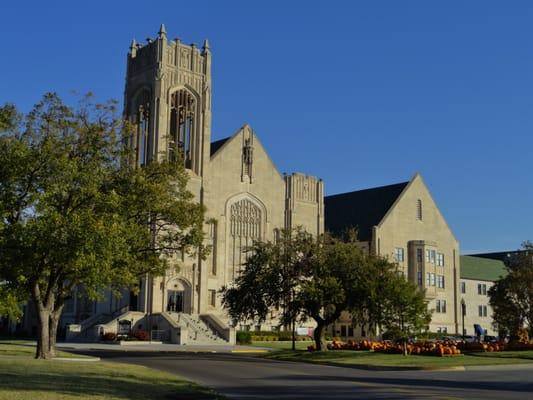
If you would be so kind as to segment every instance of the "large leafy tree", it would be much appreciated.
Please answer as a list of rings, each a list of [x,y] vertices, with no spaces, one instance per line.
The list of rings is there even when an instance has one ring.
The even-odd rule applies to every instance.
[[[256,242],[250,249],[246,249],[249,256],[244,264],[245,268],[232,285],[222,289],[223,295],[223,303],[234,321],[244,320],[265,321],[273,310],[278,310],[281,325],[292,327],[294,332],[294,324],[300,312],[300,307],[295,300],[303,278],[308,275],[309,265],[316,251],[317,245],[316,239],[302,229],[298,228],[293,230],[281,230],[275,242]]]
[[[58,323],[64,305],[75,286],[80,286],[91,299],[98,299],[105,287],[117,290],[136,283],[142,274],[162,274],[168,266],[166,261],[179,251],[191,253],[201,248],[203,211],[186,189],[187,175],[180,162],[152,162],[141,168],[119,161],[130,159],[121,137],[129,134],[129,127],[117,116],[114,103],[94,104],[89,95],[75,108],[65,105],[56,94],[48,94],[25,116],[17,117],[13,107],[4,107],[0,137],[0,275],[4,290],[29,295],[36,312],[38,323],[38,342],[36,358],[51,358],[54,354]]]
[[[265,321],[274,309],[279,310],[279,323],[286,325],[295,319],[305,320],[312,319],[316,324],[314,335],[317,350],[325,350],[325,329],[345,312],[351,314],[355,322],[371,327],[392,325],[391,318],[401,322],[402,329],[411,329],[421,321],[427,322],[427,308],[421,309],[420,305],[424,306],[423,293],[396,274],[396,265],[382,258],[366,254],[352,241],[341,241],[330,237],[314,238],[301,230],[284,233],[282,240],[275,243],[255,243],[242,273],[232,285],[223,289],[223,303],[234,321],[245,320]]]
[[[510,258],[506,264],[507,273],[505,277],[500,278],[489,290],[490,304],[493,309],[493,319],[497,323],[500,330],[510,333],[516,339],[520,330],[525,326],[529,328],[530,332],[530,337],[533,329],[533,243],[529,241],[522,244],[522,251],[516,253]]]

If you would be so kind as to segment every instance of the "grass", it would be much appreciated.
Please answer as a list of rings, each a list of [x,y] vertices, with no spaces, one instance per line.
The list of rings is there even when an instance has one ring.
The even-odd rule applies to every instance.
[[[445,368],[463,366],[486,365],[494,365],[527,363],[533,361],[533,351],[526,352],[480,353],[455,357],[438,357],[414,355],[409,356],[405,356],[397,354],[389,354],[377,353],[370,351],[355,351],[343,350],[313,353],[305,351],[293,351],[287,350],[266,354],[265,358],[287,361],[292,361],[329,364],[345,366],[355,366],[367,368]]]
[[[28,400],[32,399],[47,400],[131,400],[181,399],[216,399],[221,397],[207,389],[171,374],[136,365],[106,362],[78,362],[55,360],[32,360],[34,349],[30,344],[17,341],[1,341],[0,346],[0,354],[9,357],[0,357],[0,400]],[[61,351],[61,356],[79,357],[80,356]]]
[[[0,356],[21,356],[34,357],[36,351],[35,346],[35,342],[22,340],[0,340]],[[86,356],[74,354],[68,352],[62,351],[57,351],[57,357],[70,358],[87,358]]]
[[[269,348],[279,350],[292,350],[292,341],[254,341],[250,346]],[[314,343],[311,341],[296,341],[295,344],[297,350],[307,350],[308,346]]]

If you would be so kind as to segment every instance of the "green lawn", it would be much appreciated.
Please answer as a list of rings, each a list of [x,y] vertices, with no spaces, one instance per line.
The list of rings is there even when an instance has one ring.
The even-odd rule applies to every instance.
[[[250,345],[258,347],[262,347],[281,350],[292,350],[292,341],[255,341]],[[307,350],[308,346],[314,343],[311,341],[296,341],[295,344],[297,350]]]
[[[35,348],[35,343],[31,341],[17,340],[0,340],[0,356],[21,356],[34,357],[36,349]],[[74,354],[62,351],[57,351],[57,357],[72,358],[86,358],[86,356]]]
[[[197,399],[216,399],[221,397],[209,390],[171,374],[136,365],[95,361],[86,362],[53,360],[36,360],[31,358],[35,349],[18,341],[7,343],[3,340],[0,344],[0,400],[122,400]],[[79,357],[77,355],[61,352],[61,356]]]
[[[369,351],[353,351],[343,350],[314,353],[303,351],[298,351],[294,352],[289,350],[270,353],[264,356],[265,358],[288,361],[294,361],[316,363],[336,364],[345,366],[349,365],[374,368],[385,368],[389,367],[402,368],[442,368],[462,366],[483,365],[491,365],[512,364],[533,362],[533,351],[529,352],[489,353],[479,353],[454,357],[415,356],[417,355],[406,356],[395,354],[389,354],[377,353]]]

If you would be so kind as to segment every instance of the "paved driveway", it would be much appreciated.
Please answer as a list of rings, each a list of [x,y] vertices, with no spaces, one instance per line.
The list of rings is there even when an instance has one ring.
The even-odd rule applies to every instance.
[[[170,353],[126,352],[90,352],[107,360],[138,364],[174,373],[210,387],[232,399],[429,399],[451,399],[455,398],[474,399],[526,399],[533,398],[533,367],[527,366],[472,367],[464,371],[372,371],[359,369],[265,360],[246,355],[231,354],[185,353]]]

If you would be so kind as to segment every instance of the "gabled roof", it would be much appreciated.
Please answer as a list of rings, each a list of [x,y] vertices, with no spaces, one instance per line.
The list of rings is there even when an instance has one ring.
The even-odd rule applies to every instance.
[[[461,279],[467,279],[487,281],[495,281],[507,274],[507,271],[503,262],[499,260],[470,256],[460,256],[460,275]]]
[[[349,228],[357,228],[358,232],[358,240],[363,241],[370,241],[372,238],[372,228],[380,223],[386,214],[403,191],[410,182],[403,182],[397,184],[344,193],[328,196],[325,197],[325,222],[326,230],[335,235],[342,235]]]
[[[227,141],[232,137],[228,137],[212,142],[210,148],[210,155],[212,157]]]

